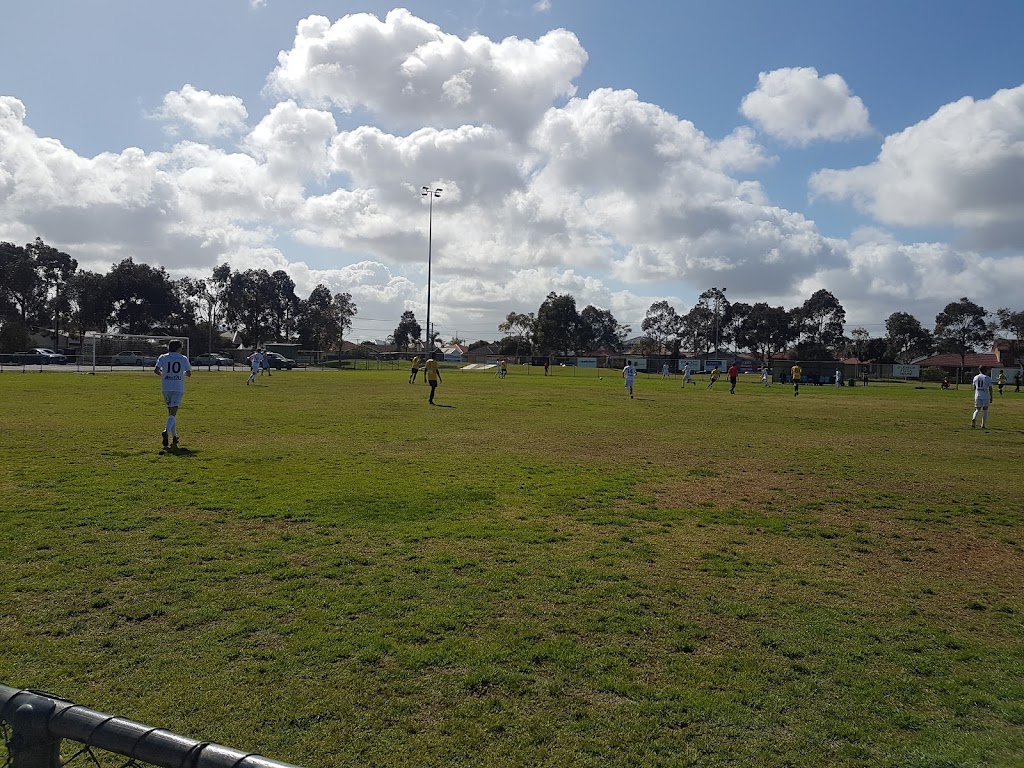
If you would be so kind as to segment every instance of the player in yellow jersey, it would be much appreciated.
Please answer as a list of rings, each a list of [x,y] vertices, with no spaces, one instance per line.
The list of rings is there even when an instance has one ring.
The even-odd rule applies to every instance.
[[[441,377],[436,360],[432,358],[428,358],[425,363],[424,368],[424,375],[426,380],[430,387],[429,404],[434,404],[434,397],[436,388],[441,382]]]
[[[802,374],[802,367],[798,364],[794,364],[791,369],[791,373],[794,387],[794,397],[798,396],[799,392],[799,387]]]
[[[420,356],[415,356],[411,362],[411,371],[409,381],[409,383],[415,383],[416,378],[419,371],[420,361]]]
[[[720,372],[717,366],[712,369],[710,376],[710,382],[706,389],[712,389],[714,385],[720,377]]]

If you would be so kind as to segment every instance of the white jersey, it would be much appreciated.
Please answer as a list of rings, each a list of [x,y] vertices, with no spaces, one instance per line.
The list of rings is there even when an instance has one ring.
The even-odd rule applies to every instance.
[[[989,395],[992,384],[992,378],[988,375],[979,373],[972,381],[972,385],[975,392],[975,400],[976,404],[987,404],[989,400]]]
[[[623,372],[625,376],[627,381],[633,380],[636,374],[636,368],[632,365],[628,365],[624,367]]]
[[[177,352],[169,352],[161,355],[157,360],[155,367],[161,371],[162,389],[166,392],[183,392],[186,373],[193,369],[185,356]]]
[[[691,371],[689,365],[687,364],[684,368],[683,373],[684,379],[689,380],[691,377]]]
[[[262,354],[258,352],[254,352],[250,359],[251,367],[253,371],[259,371],[263,365],[263,358]]]

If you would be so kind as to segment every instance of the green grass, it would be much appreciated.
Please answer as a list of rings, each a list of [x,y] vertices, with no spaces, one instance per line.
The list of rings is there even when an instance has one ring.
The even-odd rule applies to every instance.
[[[404,371],[282,372],[247,388],[244,373],[196,372],[178,418],[183,451],[159,449],[164,412],[156,376],[140,374],[0,373],[0,683],[51,691],[90,707],[302,765],[329,766],[1012,766],[1024,761],[1024,395],[997,397],[988,432],[970,430],[971,393],[902,387],[765,389],[748,376],[737,395],[642,376],[631,402],[617,373],[557,371],[547,378],[515,367],[504,382],[487,373],[445,372],[435,408]]]

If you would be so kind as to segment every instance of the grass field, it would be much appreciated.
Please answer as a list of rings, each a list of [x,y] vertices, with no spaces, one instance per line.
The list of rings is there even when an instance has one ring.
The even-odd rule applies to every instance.
[[[680,390],[678,379],[641,378],[631,402],[617,374],[539,377],[514,368],[503,382],[488,373],[446,372],[436,407],[427,406],[426,386],[406,383],[407,372],[282,372],[247,388],[244,373],[196,372],[178,418],[183,450],[165,453],[158,444],[165,413],[155,375],[0,373],[0,683],[49,690],[86,706],[306,766],[896,766],[937,768],[1024,765],[1024,394],[996,397],[988,431],[970,430],[971,393],[902,387],[763,389],[752,375],[732,397],[726,384]]]

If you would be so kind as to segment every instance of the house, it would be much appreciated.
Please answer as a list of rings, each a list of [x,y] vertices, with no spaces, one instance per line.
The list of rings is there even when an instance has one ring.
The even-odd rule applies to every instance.
[[[950,353],[942,353],[914,359],[911,364],[920,365],[922,369],[930,367],[942,368],[948,375],[956,377],[961,368],[967,373],[983,365],[993,368],[999,368],[1001,364],[998,355],[994,352],[970,352],[962,360],[960,354]]]

